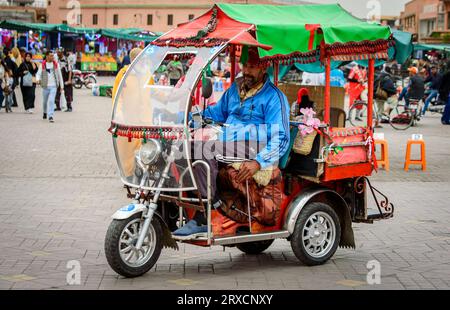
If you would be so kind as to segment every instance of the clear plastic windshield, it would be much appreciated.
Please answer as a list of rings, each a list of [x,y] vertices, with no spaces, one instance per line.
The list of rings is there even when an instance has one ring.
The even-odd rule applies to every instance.
[[[187,116],[189,111],[192,91],[196,85],[203,70],[211,59],[219,52],[221,48],[186,48],[160,47],[149,44],[130,66],[120,84],[115,98],[112,119],[113,125],[120,129],[114,140],[114,147],[122,179],[125,184],[136,187],[140,185],[142,172],[137,162],[137,155],[143,143],[149,138],[154,138],[160,142],[164,150],[168,150],[170,144],[175,142],[171,138],[178,136],[176,161],[169,170],[170,179],[163,185],[163,190],[176,191],[195,189],[190,161],[187,130]],[[149,168],[152,178],[143,187],[154,190],[166,163],[163,155]]]

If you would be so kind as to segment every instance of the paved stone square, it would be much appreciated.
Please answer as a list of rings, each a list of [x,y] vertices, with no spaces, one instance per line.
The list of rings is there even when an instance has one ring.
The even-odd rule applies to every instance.
[[[339,249],[331,260],[323,266],[307,267],[297,261],[287,241],[278,239],[264,254],[256,256],[245,255],[235,248],[200,248],[183,244],[178,251],[164,249],[156,266],[147,275],[133,279],[121,278],[109,268],[104,255],[103,244],[111,213],[128,202],[117,171],[108,129],[111,112],[111,99],[91,96],[88,90],[75,90],[74,113],[57,112],[54,125],[42,120],[41,106],[41,91],[37,90],[36,113],[32,115],[24,114],[21,98],[18,91],[19,106],[12,114],[0,113],[0,289],[294,289],[450,289],[450,126],[441,126],[437,115],[425,117],[418,126],[403,132],[395,131],[387,125],[381,131],[385,133],[390,149],[391,172],[381,170],[371,178],[373,184],[388,195],[395,206],[395,218],[373,224],[354,224],[357,250]],[[408,172],[402,170],[407,138],[413,133],[423,133],[427,144],[428,168],[425,173],[414,167]],[[369,285],[366,280],[368,270],[367,263],[372,260],[379,260],[381,268],[381,284]],[[68,285],[65,279],[73,261],[79,261],[81,268],[81,285]],[[101,78],[102,83],[112,83],[112,78]]]

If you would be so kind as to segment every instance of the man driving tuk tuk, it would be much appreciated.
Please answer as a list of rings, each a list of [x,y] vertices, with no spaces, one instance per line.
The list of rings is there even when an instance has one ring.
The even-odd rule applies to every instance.
[[[256,48],[250,46],[247,53],[243,53],[241,60],[243,77],[237,79],[225,93],[217,104],[207,107],[203,112],[203,117],[208,118],[215,122],[224,123],[224,133],[216,142],[211,150],[214,156],[208,156],[203,148],[202,157],[210,166],[211,180],[211,190],[212,204],[217,210],[223,203],[217,189],[216,181],[219,171],[219,164],[217,160],[217,155],[244,159],[232,177],[236,186],[250,180],[259,170],[278,170],[278,160],[287,152],[289,145],[289,106],[286,96],[271,82],[266,73],[266,66],[261,62]],[[197,211],[194,218],[173,233],[176,237],[188,239],[207,232],[207,225],[205,213]],[[207,170],[202,166],[198,166],[193,169],[202,197],[207,197]]]

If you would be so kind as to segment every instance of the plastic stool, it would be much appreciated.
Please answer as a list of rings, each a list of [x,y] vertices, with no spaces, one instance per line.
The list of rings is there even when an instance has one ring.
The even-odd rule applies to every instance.
[[[409,165],[420,165],[422,166],[422,170],[425,171],[426,169],[426,161],[425,144],[424,140],[413,140],[409,139],[407,142],[407,146],[405,159],[404,170],[407,171],[409,170]],[[420,160],[411,160],[411,146],[414,144],[420,145],[421,149],[421,156]]]
[[[379,159],[377,159],[377,163],[381,166],[387,171],[389,171],[389,153],[388,144],[386,140],[379,140],[375,139],[375,145],[379,144],[381,147],[381,158]]]

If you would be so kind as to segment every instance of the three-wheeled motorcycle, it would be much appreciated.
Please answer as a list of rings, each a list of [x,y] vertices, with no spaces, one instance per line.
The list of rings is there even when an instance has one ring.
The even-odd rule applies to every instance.
[[[369,80],[368,113],[372,112],[374,68],[375,60],[388,59],[387,51],[392,45],[392,36],[388,27],[363,22],[353,17],[337,5],[275,6],[218,4],[203,15],[170,31],[148,45],[131,65],[120,84],[115,100],[110,129],[121,178],[128,192],[131,202],[114,213],[105,240],[105,252],[109,265],[119,274],[129,278],[143,275],[153,267],[164,247],[176,248],[179,241],[201,246],[234,246],[247,254],[258,254],[269,248],[275,239],[282,238],[289,240],[293,251],[300,261],[307,265],[323,264],[332,257],[338,247],[356,247],[351,222],[371,222],[392,217],[394,209],[388,199],[372,186],[368,178],[376,167],[374,152],[372,117],[367,116],[367,127],[350,128],[334,120],[334,110],[331,106],[330,72],[337,62],[364,60],[368,62]],[[213,124],[192,111],[211,95],[211,84],[204,77],[208,67],[220,55],[228,55],[231,62],[230,75],[232,83],[236,75],[236,54],[247,46],[257,47],[262,61],[272,67],[274,84],[278,86],[279,66],[293,63],[312,64],[325,69],[326,84],[323,88],[323,117],[309,154],[303,155],[292,151],[293,143],[298,133],[299,122],[291,122],[291,142],[289,150],[278,162],[282,174],[283,198],[279,206],[280,216],[274,225],[268,226],[254,220],[248,209],[246,222],[237,222],[212,207],[210,189],[207,197],[201,197],[193,170],[197,165],[209,169],[207,162],[193,158],[189,147],[198,130],[209,128],[221,132],[220,124]],[[196,211],[205,211],[208,229],[206,235],[186,240],[177,240],[171,233],[186,223]],[[164,79],[165,69],[181,63],[183,75],[175,84]],[[368,194],[372,194],[375,202],[374,208],[368,207]],[[207,173],[207,184],[214,182]]]

